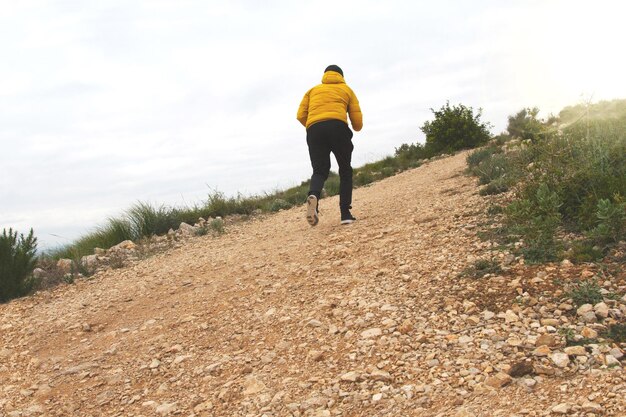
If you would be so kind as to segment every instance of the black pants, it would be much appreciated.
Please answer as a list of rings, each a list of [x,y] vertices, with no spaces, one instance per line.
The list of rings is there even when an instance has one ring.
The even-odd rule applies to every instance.
[[[307,142],[313,171],[310,188],[309,195],[315,195],[319,200],[321,191],[328,176],[331,167],[330,156],[331,151],[336,159],[339,167],[340,185],[340,209],[351,209],[352,195],[352,179],[353,171],[351,165],[351,158],[354,147],[351,140],[354,134],[345,122],[338,120],[329,120],[316,123],[307,129]]]

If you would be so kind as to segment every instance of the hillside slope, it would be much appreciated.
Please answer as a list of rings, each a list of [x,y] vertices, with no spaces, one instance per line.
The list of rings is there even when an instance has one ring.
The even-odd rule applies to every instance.
[[[146,416],[157,415],[210,416],[481,416],[544,415],[563,411],[569,415],[626,415],[626,380],[622,366],[583,366],[571,355],[563,365],[536,351],[539,336],[546,338],[549,354],[564,351],[553,329],[573,318],[562,313],[552,297],[551,278],[567,279],[595,272],[566,264],[531,268],[511,262],[505,277],[470,279],[456,276],[475,259],[483,256],[491,244],[476,237],[477,225],[484,220],[485,199],[478,196],[475,180],[462,175],[466,153],[460,153],[354,191],[354,214],[360,219],[351,226],[340,226],[336,197],[322,200],[320,226],[309,228],[301,207],[232,226],[223,237],[196,237],[182,247],[152,257],[128,268],[103,272],[92,278],[0,306],[0,416]],[[536,367],[511,380],[511,368],[523,368],[526,358]],[[522,292],[537,301],[526,306],[514,301]],[[587,353],[590,360],[607,352]]]

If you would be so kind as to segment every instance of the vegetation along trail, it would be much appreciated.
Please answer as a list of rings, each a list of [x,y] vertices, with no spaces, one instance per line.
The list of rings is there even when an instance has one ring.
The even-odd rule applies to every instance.
[[[302,206],[235,224],[223,235],[194,237],[181,246],[124,268],[100,272],[92,277],[0,305],[0,416],[401,416],[626,415],[626,380],[621,364],[591,365],[605,351],[567,351],[555,327],[577,317],[566,316],[551,279],[567,280],[598,273],[590,266],[577,266],[567,262],[529,267],[476,235],[479,225],[487,221],[487,200],[478,195],[477,179],[465,175],[466,151],[354,190],[354,213],[359,220],[350,226],[340,226],[336,197],[320,200],[320,225],[309,227]],[[504,271],[475,279],[460,273],[487,253],[505,265]]]

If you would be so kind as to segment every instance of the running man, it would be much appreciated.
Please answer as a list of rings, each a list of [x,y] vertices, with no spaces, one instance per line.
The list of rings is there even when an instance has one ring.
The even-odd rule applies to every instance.
[[[297,115],[297,119],[306,129],[306,136],[313,173],[307,199],[307,221],[312,226],[317,225],[319,220],[318,211],[318,204],[324,184],[328,177],[331,165],[330,158],[330,152],[334,154],[339,167],[340,185],[340,198],[341,224],[349,224],[357,220],[350,212],[352,200],[352,175],[351,158],[354,147],[352,143],[353,133],[346,122],[348,114],[353,128],[356,132],[362,130],[362,115],[358,100],[353,91],[345,82],[341,68],[336,65],[331,65],[326,68],[321,83],[307,91],[300,104]]]

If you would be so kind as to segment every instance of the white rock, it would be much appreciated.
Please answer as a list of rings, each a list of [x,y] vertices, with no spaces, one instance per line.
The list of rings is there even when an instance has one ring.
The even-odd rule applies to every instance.
[[[581,316],[588,312],[593,311],[593,306],[590,304],[583,304],[577,309],[577,313],[580,317]]]
[[[375,370],[370,373],[370,377],[372,380],[379,381],[390,381],[391,377],[390,373],[382,370]]]
[[[588,401],[587,401],[582,404],[582,410],[588,412],[601,413],[603,412],[603,408],[598,404],[594,402]]]
[[[243,395],[253,395],[261,392],[265,390],[266,386],[254,376],[249,376],[244,382],[244,388]]]
[[[184,222],[183,222],[179,225],[179,229],[183,234],[187,235],[191,235],[195,233],[196,229],[195,227],[191,225]]]
[[[554,413],[559,414],[568,414],[572,408],[571,404],[567,403],[562,403],[553,407],[551,411]]]
[[[597,317],[602,318],[607,318],[609,314],[609,308],[606,303],[602,302],[600,302],[594,306],[594,311]]]
[[[495,317],[495,313],[494,313],[490,311],[486,310],[482,313],[483,315],[483,319],[486,321],[488,321]]]
[[[519,317],[511,310],[507,310],[503,315],[503,319],[504,318],[506,323],[511,323],[519,321]]]
[[[44,413],[44,409],[41,405],[37,404],[36,404],[28,407],[25,411],[24,415],[27,416],[31,416],[34,414],[42,414]]]
[[[167,415],[173,413],[177,410],[176,403],[161,403],[155,410],[157,414],[163,415]]]
[[[46,271],[44,269],[40,268],[35,268],[33,271],[33,277],[37,279],[41,279],[42,278],[46,275]]]
[[[581,320],[586,323],[593,323],[597,321],[597,318],[595,312],[591,311],[587,312],[586,312],[581,315]]]
[[[87,255],[82,257],[81,260],[81,264],[85,267],[89,269],[93,269],[97,267],[98,263],[98,256],[94,254],[95,255]]]
[[[516,347],[521,346],[523,343],[524,342],[520,339],[516,337],[511,337],[507,339],[507,343],[509,346]]]
[[[377,393],[372,396],[372,400],[373,402],[377,402],[381,400],[383,398],[383,394],[381,393]]]
[[[564,347],[564,351],[567,355],[578,356],[583,356],[587,353],[584,347],[582,346],[570,346],[565,348]]]
[[[345,373],[339,378],[343,381],[351,382],[355,382],[357,381],[359,377],[359,373],[358,373],[355,371],[351,371],[346,373]]]
[[[610,353],[611,357],[612,355],[615,359],[620,360],[624,357],[624,356],[623,352],[618,348],[612,348],[609,353]]]
[[[71,273],[73,261],[70,259],[59,259],[57,262],[57,268],[61,270],[64,273]]]
[[[9,349],[5,348],[1,348],[3,349],[0,349],[0,358],[8,359],[13,353],[13,351]]]
[[[586,338],[591,339],[595,339],[598,337],[598,333],[596,330],[592,329],[589,327],[584,327],[581,332],[581,335]]]
[[[382,329],[378,328],[371,328],[361,332],[361,337],[367,339],[377,337],[382,335]]]
[[[126,240],[122,242],[116,245],[115,245],[108,250],[111,252],[113,252],[121,250],[134,250],[136,247],[135,243],[130,240]]]
[[[619,366],[621,366],[620,362],[613,356],[609,354],[605,356],[605,362],[608,367]]]
[[[570,362],[569,357],[566,353],[560,352],[554,352],[550,357],[553,363],[559,367],[561,368],[565,368]]]

